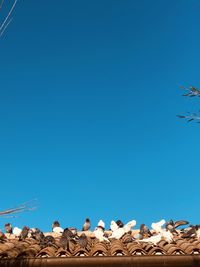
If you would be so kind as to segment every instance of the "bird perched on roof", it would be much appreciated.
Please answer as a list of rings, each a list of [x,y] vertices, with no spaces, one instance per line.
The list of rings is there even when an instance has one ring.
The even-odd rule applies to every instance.
[[[111,221],[110,227],[112,232],[112,233],[109,237],[110,239],[115,238],[115,239],[119,239],[126,233],[130,232],[132,227],[134,227],[136,225],[136,221],[134,220],[130,221],[126,224],[122,226],[124,227],[119,227],[115,221]]]
[[[181,220],[174,222],[173,220],[169,220],[171,221],[166,222],[165,229],[169,231],[173,234],[178,234],[177,230],[175,229],[178,228],[180,226],[185,225],[190,223],[187,221]]]
[[[154,244],[155,245],[162,239],[162,235],[159,233],[157,234],[152,236],[148,238],[145,238],[137,241],[141,242],[149,242]]]
[[[78,239],[78,243],[82,248],[86,248],[88,243],[88,240],[86,235],[84,234],[86,233],[82,233]]]
[[[88,231],[89,230],[91,226],[90,219],[88,218],[86,218],[84,223],[82,227],[82,231]]]
[[[145,224],[141,224],[140,227],[139,235],[139,239],[141,239],[148,238],[148,237],[152,236],[152,235],[149,229]]]
[[[132,230],[130,229],[133,228],[136,224],[136,220],[132,220],[130,221],[123,226],[125,227],[123,227],[125,231],[125,233],[127,233]]]
[[[46,236],[41,240],[40,244],[43,248],[46,247],[52,247],[50,246],[56,247],[55,242],[55,238],[53,236],[49,235]]]
[[[101,219],[98,223],[98,224],[93,233],[94,233],[95,237],[101,242],[105,241],[108,242],[109,242],[108,238],[105,237],[104,232],[105,228],[105,224]]]
[[[0,233],[0,243],[4,243],[6,240],[7,239],[5,235],[1,230]]]
[[[153,230],[157,233],[163,232],[162,231],[162,227],[166,222],[163,218],[162,220],[156,223],[152,223],[151,226]]]
[[[53,229],[53,228],[57,227],[61,227],[60,226],[59,220],[58,222],[57,220],[52,223],[52,231]]]
[[[61,247],[64,249],[69,251],[69,244],[71,240],[74,243],[76,243],[78,239],[77,232],[73,232],[73,228],[72,227],[72,232],[70,228],[65,228],[63,232],[59,242]]]
[[[19,237],[22,231],[23,230],[17,227],[14,227],[13,230],[13,235],[14,233],[15,237]]]
[[[10,223],[6,223],[4,226],[5,230],[6,233],[11,234],[13,233],[13,229],[11,224]]]
[[[117,223],[116,222],[112,220],[110,224],[110,228],[112,232],[116,231],[119,227]]]
[[[181,237],[184,238],[196,238],[198,233],[199,236],[199,233],[200,225],[190,225],[190,227],[183,233]]]
[[[116,223],[119,227],[124,227],[124,223],[120,220],[117,220]]]
[[[36,240],[40,242],[45,238],[44,234],[43,233],[40,229],[36,228],[35,229],[31,229],[31,237]]]
[[[57,233],[58,233],[58,234],[63,232],[63,228],[60,227],[60,225],[59,221],[54,221],[52,224],[52,232]]]
[[[26,226],[24,226],[19,237],[19,240],[23,240],[28,237],[29,232],[30,228]]]

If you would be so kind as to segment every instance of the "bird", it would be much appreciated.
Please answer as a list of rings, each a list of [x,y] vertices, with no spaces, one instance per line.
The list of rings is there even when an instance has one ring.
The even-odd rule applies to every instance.
[[[86,218],[84,223],[82,227],[82,231],[88,231],[89,230],[91,226],[90,219],[88,218]]]
[[[110,228],[112,232],[116,231],[119,227],[117,223],[116,222],[112,220],[110,224]]]
[[[40,242],[42,242],[42,241],[45,237],[43,233],[40,229],[36,228],[34,229],[32,229],[31,232],[31,237],[36,240]]]
[[[123,227],[124,225],[124,224],[121,220],[117,220],[116,223],[119,227]]]
[[[125,227],[123,227],[125,231],[125,233],[127,233],[132,230],[130,229],[133,228],[136,224],[136,220],[132,220],[130,221],[123,226]]]
[[[14,227],[13,230],[13,235],[14,233],[15,237],[19,237],[22,231],[23,230],[17,227]]]
[[[105,238],[104,232],[105,228],[105,224],[101,219],[98,223],[98,224],[93,233],[94,233],[95,237],[101,242],[106,241],[106,242],[110,242],[108,238],[106,236]]]
[[[125,234],[125,230],[124,227],[118,227],[117,229],[112,232],[111,236],[109,236],[109,239],[115,238],[113,239],[119,239]]]
[[[58,233],[59,234],[63,232],[63,228],[59,227],[54,227],[53,230],[54,233]]]
[[[141,242],[149,242],[154,244],[155,245],[162,239],[162,235],[159,233],[157,234],[152,236],[148,238],[145,238],[137,241]]]
[[[55,238],[53,236],[49,235],[46,236],[41,240],[40,245],[43,247],[50,247],[51,246],[56,247],[55,242]]]
[[[28,238],[28,235],[30,228],[26,226],[24,226],[19,237],[19,240],[24,240],[27,236]]]
[[[60,225],[59,220],[58,222],[57,220],[53,222],[52,225],[52,232],[55,227],[60,227]]]
[[[141,239],[148,238],[148,237],[152,236],[152,235],[149,229],[145,224],[141,224],[140,227],[139,235],[139,239]]]
[[[77,234],[77,230],[76,232],[73,232],[73,228],[72,227],[72,232],[70,228],[65,228],[63,232],[59,242],[61,247],[64,249],[69,251],[70,250],[69,248],[69,244],[71,240],[73,243],[77,243],[78,238]]]
[[[6,233],[11,234],[13,233],[13,229],[11,224],[10,223],[6,223],[4,226]]]
[[[157,233],[160,233],[162,231],[162,227],[166,222],[163,218],[162,220],[156,223],[152,223],[151,226],[153,230]]]
[[[4,243],[6,240],[7,239],[4,233],[0,230],[0,243]]]
[[[86,248],[87,244],[88,244],[88,240],[86,235],[84,234],[86,233],[82,233],[78,239],[78,243],[82,248]]]
[[[198,231],[200,228],[200,226],[198,225],[190,225],[190,227],[183,233],[181,237],[184,238],[196,238],[197,236]]]
[[[177,228],[180,226],[185,225],[190,223],[188,221],[180,220],[175,222],[171,219],[170,221],[166,222],[165,227],[165,229],[170,231],[172,234],[176,234],[177,235],[178,233],[176,229]]]

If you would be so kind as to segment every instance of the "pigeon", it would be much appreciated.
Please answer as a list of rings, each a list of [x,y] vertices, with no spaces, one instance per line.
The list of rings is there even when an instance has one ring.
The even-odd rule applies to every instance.
[[[156,223],[152,223],[151,227],[152,227],[153,230],[157,233],[163,232],[162,231],[162,227],[166,222],[163,218],[162,220]]]
[[[162,239],[162,235],[159,233],[156,235],[152,236],[148,238],[145,238],[141,240],[137,240],[140,242],[149,242],[154,244],[155,245]]]
[[[52,232],[55,227],[60,227],[60,225],[59,221],[54,221],[52,224]]]
[[[112,220],[110,226],[110,228],[112,232],[116,231],[119,227],[117,223],[116,222]]]
[[[106,238],[104,234],[105,224],[101,219],[98,223],[98,224],[93,233],[94,233],[95,237],[101,242],[105,241],[108,242],[109,242],[108,238],[107,237]]]
[[[105,229],[105,224],[101,219],[98,223],[98,227],[101,227],[104,231]]]
[[[1,230],[0,233],[0,243],[4,243],[6,240],[7,239],[5,235]]]
[[[89,230],[91,226],[90,219],[88,218],[86,218],[85,222],[82,227],[82,231],[88,231]]]
[[[69,238],[65,236],[62,236],[60,239],[59,243],[62,248],[69,251]]]
[[[30,228],[26,226],[24,226],[19,237],[19,240],[23,240],[28,237],[28,235]]]
[[[119,227],[123,227],[124,225],[124,224],[121,220],[117,220],[116,223]]]
[[[83,232],[79,238],[78,237],[78,241],[79,245],[83,248],[87,248],[86,247],[88,243],[88,240],[86,235],[85,235]]]
[[[181,220],[175,222],[172,220],[171,220],[167,222],[165,226],[165,229],[169,231],[173,234],[176,234],[177,236],[178,233],[176,229],[177,227],[188,224],[190,222]]]
[[[173,235],[169,230],[163,229],[161,233],[161,236],[169,243],[171,243],[173,240]]]
[[[5,224],[4,226],[6,233],[11,234],[13,233],[12,225],[9,223]]]
[[[53,236],[49,235],[46,236],[41,240],[40,245],[43,247],[47,247],[52,246],[56,247],[55,242],[55,240]]]
[[[64,231],[63,228],[59,227],[54,227],[53,230],[53,232],[59,234],[63,232]]]
[[[39,230],[41,229],[36,228],[34,229],[32,229],[31,233],[31,237],[36,240],[40,242],[42,242],[43,241],[45,237],[42,231]]]
[[[127,233],[132,230],[130,229],[132,228],[136,225],[136,221],[134,220],[132,220],[130,221],[123,226],[125,227],[123,227],[125,231],[125,233]]]
[[[115,238],[113,239],[119,239],[125,234],[125,230],[124,227],[120,228],[122,227],[118,227],[118,229],[114,230],[111,235],[110,237],[109,235],[109,239]]]
[[[183,233],[181,237],[184,238],[196,238],[197,236],[197,232],[200,228],[200,226],[198,225],[191,225],[188,230],[184,233]]]
[[[14,227],[13,230],[13,234],[17,237],[19,237],[22,231],[23,230],[17,227]]]
[[[139,235],[139,239],[147,238],[151,236],[152,236],[152,235],[149,229],[145,224],[141,224],[140,227]]]

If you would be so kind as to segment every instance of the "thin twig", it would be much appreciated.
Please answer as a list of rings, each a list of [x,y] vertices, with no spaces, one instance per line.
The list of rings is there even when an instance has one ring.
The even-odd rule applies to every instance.
[[[9,18],[12,13],[15,6],[17,2],[17,0],[15,0],[8,14],[3,22],[0,27],[0,33],[1,31]]]
[[[26,211],[30,211],[36,209],[36,200],[32,200],[32,201],[27,202],[18,206],[14,208],[9,209],[2,211],[0,211],[0,216],[2,216],[10,214],[22,212]]]
[[[0,37],[1,37],[8,26],[12,20],[14,18],[11,18],[5,26],[0,33]]]
[[[2,8],[4,1],[5,0],[2,0],[0,6],[0,10]]]

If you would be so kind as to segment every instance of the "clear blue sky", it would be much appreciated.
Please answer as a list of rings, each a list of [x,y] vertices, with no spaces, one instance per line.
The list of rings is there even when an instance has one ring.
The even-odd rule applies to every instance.
[[[37,211],[21,214],[11,219],[1,217],[0,228],[9,221],[16,226],[38,227],[45,231],[50,229],[52,221],[59,220],[62,227],[73,226],[80,228],[85,218],[90,217],[94,229],[99,219],[103,219],[108,229],[111,219],[121,219],[125,222],[132,219],[137,220],[137,227],[143,222],[147,224],[162,219],[185,219],[193,223],[199,223],[200,183],[199,155],[200,149],[200,125],[193,123],[189,124],[177,118],[175,114],[184,114],[188,111],[197,111],[200,107],[200,100],[181,97],[183,91],[179,89],[180,85],[200,87],[200,2],[196,0],[153,0],[97,0],[19,1],[13,14],[13,20],[0,40],[0,150],[1,210],[14,206],[34,198],[38,199]],[[8,7],[8,0],[0,14],[2,21]]]

